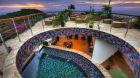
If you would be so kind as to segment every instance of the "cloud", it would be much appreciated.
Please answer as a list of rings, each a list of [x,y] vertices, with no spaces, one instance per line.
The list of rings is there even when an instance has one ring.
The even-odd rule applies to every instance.
[[[107,1],[106,2],[100,1],[80,1],[76,4],[92,4],[103,5],[107,4],[106,5],[110,3]],[[136,4],[140,4],[140,1],[113,1],[112,0],[111,5],[120,4],[130,4],[128,3]]]
[[[18,4],[10,5],[6,5],[0,6],[0,8],[32,8],[41,9],[45,8],[45,6],[41,4],[28,3],[24,4]]]
[[[123,8],[122,6],[121,9],[130,9],[128,10],[133,9],[140,9],[140,7],[130,6],[124,6]],[[120,8],[119,6],[114,8]]]

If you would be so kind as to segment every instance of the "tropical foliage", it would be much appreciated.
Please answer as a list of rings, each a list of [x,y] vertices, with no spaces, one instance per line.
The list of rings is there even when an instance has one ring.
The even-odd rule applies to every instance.
[[[75,10],[75,5],[71,4],[68,6],[69,11],[70,10]]]
[[[96,16],[100,16],[104,13],[101,11],[99,11],[95,13]]]
[[[93,15],[94,14],[90,13],[86,15],[85,19],[88,23],[91,19],[92,21],[93,16]]]
[[[108,18],[111,18],[112,8],[111,6],[107,5],[103,5],[103,6],[102,10],[105,15],[107,15]]]
[[[111,5],[111,1],[113,0],[109,0],[109,7]]]
[[[55,27],[61,25],[61,27],[64,27],[65,26],[65,22],[68,21],[68,17],[70,12],[69,10],[65,10],[63,11],[58,14],[58,16],[56,16],[55,20],[53,22],[53,26]]]
[[[42,43],[44,47],[45,45],[45,47],[49,45],[47,41],[43,41]]]
[[[88,25],[89,23],[89,27],[92,28],[95,22],[93,19],[94,16],[92,12],[90,12],[90,13],[86,15],[85,19],[87,23]]]
[[[135,25],[135,29],[136,28],[140,29],[140,18],[136,21]]]

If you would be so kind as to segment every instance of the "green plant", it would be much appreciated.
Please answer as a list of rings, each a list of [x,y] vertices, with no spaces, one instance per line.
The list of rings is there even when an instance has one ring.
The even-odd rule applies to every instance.
[[[99,16],[103,14],[103,12],[101,11],[99,11],[95,13],[95,16]]]
[[[69,12],[70,11],[66,10],[61,12],[57,15],[59,16],[56,16],[55,20],[53,22],[53,26],[55,27],[61,25],[61,27],[64,27],[65,26],[65,22],[68,20]]]
[[[89,28],[93,28],[95,21],[91,20],[89,22]]]
[[[138,19],[135,24],[135,28],[140,29],[140,19]]]
[[[64,13],[68,16],[70,17],[71,13],[72,15],[72,10],[67,9],[63,11],[65,12]]]
[[[109,18],[113,17],[111,15],[112,11],[112,7],[109,5],[103,5],[103,6],[102,10],[105,15],[107,15],[108,19]]]
[[[93,15],[94,14],[90,13],[86,15],[85,20],[88,22],[93,19]]]
[[[45,45],[45,47],[49,45],[47,41],[43,41],[42,43],[44,47]]]
[[[91,27],[92,29],[95,22],[93,19],[94,15],[91,13],[90,13],[86,15],[85,19],[89,25],[90,29]]]
[[[71,4],[68,6],[69,11],[70,10],[75,10],[75,5]]]

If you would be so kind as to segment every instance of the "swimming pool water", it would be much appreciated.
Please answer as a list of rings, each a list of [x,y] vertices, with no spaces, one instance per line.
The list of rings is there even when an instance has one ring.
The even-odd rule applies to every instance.
[[[44,54],[43,55],[40,60],[38,74],[38,78],[87,78],[86,75],[79,66],[75,64],[72,60],[68,59],[66,59],[50,55]]]

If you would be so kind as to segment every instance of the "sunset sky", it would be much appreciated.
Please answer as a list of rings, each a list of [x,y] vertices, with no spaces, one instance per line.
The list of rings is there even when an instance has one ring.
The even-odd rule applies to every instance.
[[[102,5],[107,4],[108,4],[108,0],[0,0],[0,14],[7,13],[7,12],[11,12],[19,10],[23,8],[32,8],[39,9],[43,11],[60,11],[66,9],[68,5],[73,4],[76,6],[76,11],[83,11],[88,10],[90,5],[92,5],[93,6],[95,10],[101,10],[102,6]],[[116,12],[127,12],[131,13],[138,14],[140,15],[140,0],[112,0],[111,4],[113,8],[113,11]]]

